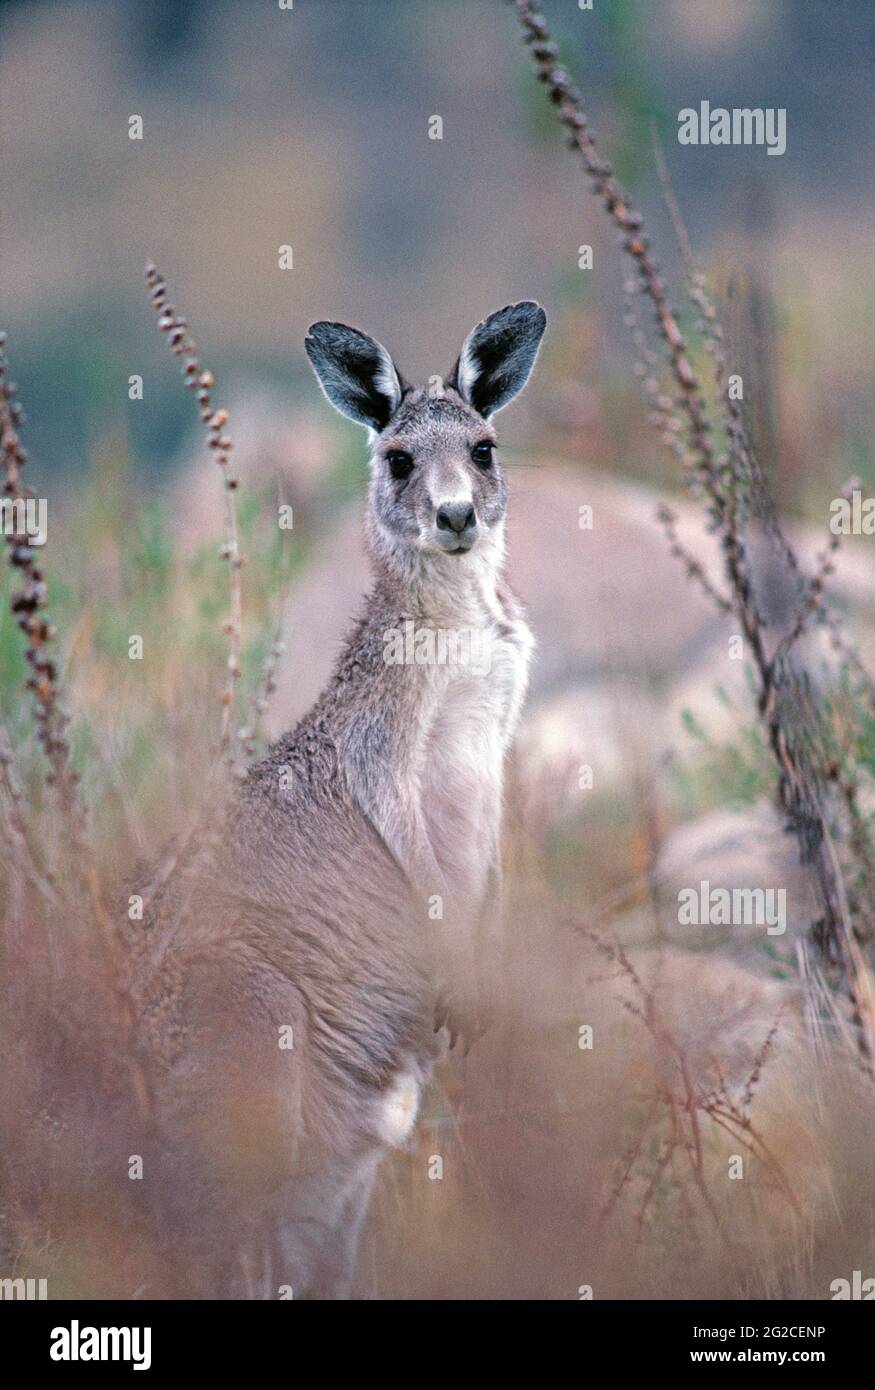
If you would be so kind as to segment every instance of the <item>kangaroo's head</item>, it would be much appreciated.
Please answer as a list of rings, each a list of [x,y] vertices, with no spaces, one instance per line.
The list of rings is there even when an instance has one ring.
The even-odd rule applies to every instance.
[[[463,566],[477,558],[501,559],[508,486],[497,457],[491,417],[523,389],[532,369],[547,320],[541,306],[528,300],[501,309],[478,324],[466,338],[453,371],[445,381],[435,376],[427,386],[413,387],[403,380],[387,350],[372,338],[346,325],[322,321],[311,325],[305,347],[326,397],[343,414],[368,428],[372,443],[369,528],[373,547],[392,567],[408,573],[426,555],[442,565]]]

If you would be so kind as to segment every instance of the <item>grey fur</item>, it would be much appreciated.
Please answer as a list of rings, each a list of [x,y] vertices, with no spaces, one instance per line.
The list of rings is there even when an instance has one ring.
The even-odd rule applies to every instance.
[[[533,367],[546,323],[546,317],[542,308],[534,301],[523,301],[499,310],[479,323],[465,341],[450,382],[473,408],[487,418],[505,406],[525,385]]]
[[[401,383],[388,352],[373,339],[355,329],[339,323],[321,321],[311,325],[304,346],[327,398],[340,412],[356,422],[378,430],[383,429],[400,402],[402,391]]]
[[[195,1292],[276,1296],[279,1285],[292,1285],[296,1297],[342,1297],[350,1291],[357,1239],[380,1158],[412,1125],[416,1097],[440,1052],[435,1030],[440,995],[449,986],[463,1015],[472,1009],[484,955],[476,944],[497,918],[502,763],[522,705],[531,640],[518,605],[501,578],[507,485],[498,461],[475,463],[471,449],[495,438],[489,425],[453,388],[436,394],[408,389],[373,440],[366,532],[375,581],[325,692],[310,713],[252,769],[220,825],[215,849],[175,880],[137,941],[132,982],[145,1039],[159,1070],[159,1123],[165,1136],[165,1190],[191,1248]],[[306,346],[330,400],[375,426],[369,374],[377,358],[364,336],[341,325],[316,325]],[[387,635],[411,623],[428,632],[469,627],[490,639],[489,671],[386,662]],[[465,495],[475,510],[475,524],[448,538],[435,521],[441,506]],[[403,449],[414,460],[408,478],[392,478],[386,457]],[[294,1048],[279,1048],[282,1027],[294,1029]],[[501,366],[494,354],[487,368],[495,380]],[[519,376],[519,346],[508,340]]]

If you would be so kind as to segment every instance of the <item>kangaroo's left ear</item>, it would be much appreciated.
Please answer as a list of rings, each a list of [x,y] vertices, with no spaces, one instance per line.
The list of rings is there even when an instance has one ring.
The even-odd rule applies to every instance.
[[[532,370],[546,324],[546,315],[540,305],[533,301],[524,301],[504,307],[480,322],[465,339],[459,358],[448,382],[474,409],[486,419],[505,405],[522,390]]]

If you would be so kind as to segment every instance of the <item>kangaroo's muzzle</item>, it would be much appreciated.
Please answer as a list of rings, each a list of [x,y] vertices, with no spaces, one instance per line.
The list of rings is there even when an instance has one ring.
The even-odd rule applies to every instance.
[[[475,511],[472,504],[467,500],[445,502],[437,508],[435,516],[434,539],[440,548],[449,553],[463,553],[471,548],[478,536],[479,530]]]

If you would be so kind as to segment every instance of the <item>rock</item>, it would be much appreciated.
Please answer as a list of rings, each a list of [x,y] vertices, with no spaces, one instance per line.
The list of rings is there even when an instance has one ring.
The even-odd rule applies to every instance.
[[[574,470],[545,463],[511,478],[511,507],[508,531],[509,573],[513,584],[527,605],[538,642],[532,686],[535,695],[608,672],[662,678],[685,666],[711,635],[718,617],[711,603],[686,577],[681,565],[671,555],[656,518],[658,495],[647,488],[586,470]],[[592,507],[592,530],[580,530],[580,507]]]
[[[670,699],[660,734],[662,751],[676,738],[680,708],[688,701],[695,714],[700,697],[723,720],[712,695],[715,684],[733,688],[744,708],[750,703],[744,683],[744,661],[728,660],[728,638],[737,631],[672,555],[655,515],[661,498],[655,489],[546,460],[510,474],[511,498],[508,528],[508,577],[525,604],[538,642],[532,669],[530,708],[579,688],[582,694],[544,714],[540,727],[546,741],[566,736],[555,732],[577,705],[585,729],[587,700],[594,711],[588,720],[594,729],[606,730],[610,723],[604,697],[593,692],[609,676],[617,690],[633,686],[641,720],[652,718],[652,696],[638,693],[691,676]],[[323,513],[316,519],[325,529],[313,560],[293,591],[286,636],[287,650],[271,715],[274,734],[303,714],[328,680],[339,644],[369,585],[359,510],[332,521]],[[671,498],[680,538],[721,589],[720,553],[714,537],[708,533],[702,508],[686,498]],[[753,541],[770,615],[780,620],[793,610],[793,590],[767,542]],[[853,603],[875,605],[875,572],[867,572],[855,554],[844,582],[840,555],[833,592]],[[603,753],[605,768],[617,768],[616,737],[606,735]],[[808,559],[823,539],[806,530],[799,546]],[[592,529],[580,529],[580,507],[591,507]],[[295,474],[297,487],[306,489],[306,476]],[[319,450],[316,438],[306,449]]]
[[[293,506],[295,531],[317,524],[324,530],[324,495],[330,472],[333,436],[312,411],[289,409],[277,394],[264,389],[242,392],[231,397],[227,430],[233,439],[232,468],[241,481],[241,500],[256,493],[265,499],[264,526],[275,526],[277,501]],[[189,461],[180,468],[173,507],[175,528],[183,555],[190,555],[206,544],[218,547],[225,532],[224,498],[220,471],[208,454],[202,433],[188,443]]]
[[[360,516],[347,513],[331,529],[292,590],[284,636],[285,652],[277,673],[277,690],[269,708],[268,729],[275,737],[293,725],[313,705],[329,679],[344,636],[363,605],[369,582]]]
[[[615,996],[633,1008],[641,1008],[647,997],[657,1031],[663,1031],[669,1041],[664,1060],[674,1070],[673,1085],[679,1087],[680,1077],[674,1064],[681,1055],[692,1082],[704,1094],[719,1084],[720,1076],[730,1090],[745,1086],[756,1065],[757,1057],[773,1030],[765,1071],[787,1061],[799,1047],[801,987],[765,979],[742,966],[722,958],[694,956],[670,946],[659,950],[630,951],[629,959],[640,984],[621,974],[612,990]]]
[[[638,771],[652,766],[659,742],[660,718],[658,702],[645,683],[608,676],[531,701],[517,738],[520,773],[530,782],[541,780],[557,789],[553,813],[559,813],[592,791],[598,792],[634,777]],[[584,790],[578,785],[582,768],[592,769],[591,785]]]
[[[673,559],[655,519],[656,493],[591,472],[546,463],[511,478],[511,509],[508,529],[509,579],[527,606],[538,643],[532,670],[533,698],[610,673],[664,677],[685,666],[712,636],[716,619],[713,608]],[[345,515],[326,535],[317,556],[293,593],[286,637],[287,650],[272,715],[274,733],[300,717],[327,681],[338,645],[368,586],[360,519]],[[579,529],[579,508],[592,506],[593,530]]]
[[[781,816],[768,802],[734,809],[721,809],[675,829],[665,841],[657,857],[653,872],[663,937],[692,949],[732,947],[749,962],[772,969],[776,960],[791,963],[794,938],[806,930],[819,911],[810,871],[799,862],[797,840],[785,830]],[[719,922],[725,899],[713,896],[727,890],[732,921]],[[738,894],[741,889],[757,893],[750,903]],[[680,920],[681,908],[691,910]],[[687,915],[695,915],[698,921],[687,921]]]

